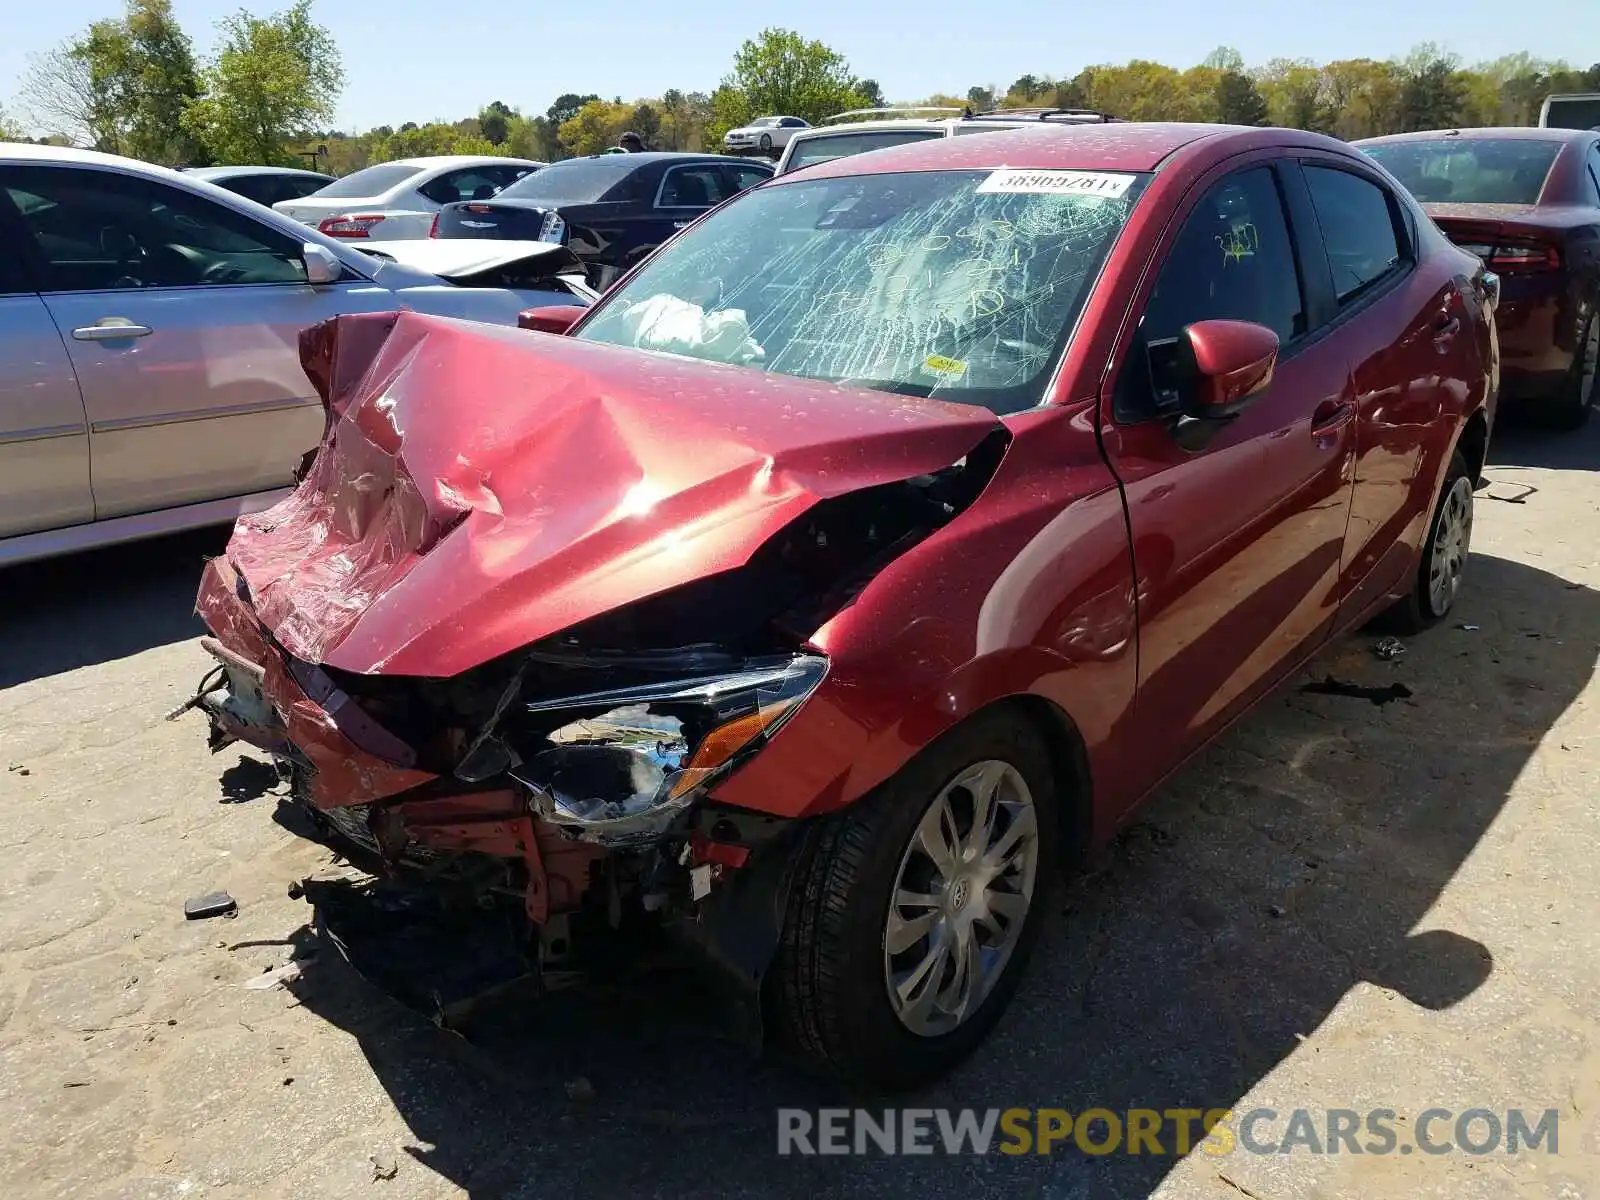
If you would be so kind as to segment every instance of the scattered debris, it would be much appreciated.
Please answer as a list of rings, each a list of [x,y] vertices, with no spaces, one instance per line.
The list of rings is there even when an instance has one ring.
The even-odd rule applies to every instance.
[[[291,1086],[294,1082],[294,1076],[284,1077],[282,1084],[284,1086]]]
[[[372,1166],[373,1181],[384,1180],[393,1180],[398,1175],[399,1165],[395,1155],[385,1153],[368,1156]]]
[[[1475,624],[1466,624],[1464,623],[1457,626],[1459,630],[1470,632],[1476,632],[1480,630],[1480,626]]]
[[[226,892],[218,891],[191,898],[185,901],[184,912],[188,920],[205,919],[219,916],[234,917],[237,913],[237,902]]]
[[[266,990],[299,979],[302,967],[298,961],[293,961],[275,969],[268,969],[262,974],[245,981],[242,987],[252,990]]]
[[[569,1098],[575,1101],[584,1102],[594,1100],[596,1093],[594,1087],[587,1077],[580,1076],[566,1083],[565,1089]]]
[[[1220,1171],[1218,1177],[1220,1181],[1252,1200],[1266,1200],[1260,1194],[1239,1183]]]
[[[1481,493],[1485,498],[1513,504],[1525,504],[1528,497],[1538,493],[1539,489],[1533,485],[1523,484],[1504,484],[1497,482],[1493,482]],[[1496,488],[1520,488],[1521,490],[1508,495],[1497,492]]]
[[[63,1083],[63,1088],[68,1088],[68,1089],[88,1086],[88,1081],[68,1081]]]
[[[29,776],[31,772],[29,768],[20,763],[15,762],[8,764],[8,772],[12,772],[22,776]]]
[[[1284,918],[1287,914],[1287,909],[1279,905],[1271,905],[1268,910],[1269,915],[1274,918]]]
[[[1407,648],[1399,638],[1391,636],[1384,638],[1377,642],[1373,648],[1374,655],[1381,660],[1388,661],[1394,661],[1406,654]]]
[[[1398,699],[1409,699],[1414,693],[1403,683],[1395,683],[1382,687],[1362,686],[1335,679],[1327,675],[1322,681],[1315,681],[1302,685],[1300,691],[1304,693],[1365,699],[1380,707]]]

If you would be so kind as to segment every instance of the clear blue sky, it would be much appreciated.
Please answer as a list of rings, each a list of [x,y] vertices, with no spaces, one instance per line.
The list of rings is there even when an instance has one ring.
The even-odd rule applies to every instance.
[[[543,111],[561,92],[590,92],[633,99],[673,88],[710,91],[724,74],[739,43],[767,24],[789,26],[842,52],[860,76],[877,79],[890,99],[916,99],[937,91],[960,92],[975,84],[1006,84],[1023,73],[1069,75],[1088,64],[1142,57],[1188,67],[1220,43],[1235,46],[1251,65],[1279,56],[1328,59],[1399,56],[1421,41],[1436,41],[1471,62],[1519,50],[1585,65],[1600,60],[1600,0],[1549,0],[1521,9],[1499,0],[1454,0],[1447,4],[1400,3],[1395,0],[1335,0],[1314,6],[1287,0],[1110,0],[1097,4],[1018,0],[998,5],[937,0],[901,5],[815,0],[776,10],[789,15],[763,22],[747,0],[511,2],[504,0],[320,0],[316,15],[336,36],[348,75],[337,122],[344,129],[466,116],[495,98],[528,112]],[[29,53],[49,47],[96,19],[122,12],[118,0],[10,0],[0,41],[0,103],[9,110]],[[217,17],[239,8],[241,0],[174,0],[177,15],[201,52],[209,50]],[[269,2],[246,5],[263,13],[279,7]]]

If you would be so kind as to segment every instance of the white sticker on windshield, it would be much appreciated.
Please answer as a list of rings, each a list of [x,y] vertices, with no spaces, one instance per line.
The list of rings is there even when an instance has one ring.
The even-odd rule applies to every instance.
[[[1050,170],[1001,169],[995,171],[975,190],[979,193],[1004,194],[1093,195],[1114,198],[1124,196],[1135,178],[1127,174],[1084,171]]]

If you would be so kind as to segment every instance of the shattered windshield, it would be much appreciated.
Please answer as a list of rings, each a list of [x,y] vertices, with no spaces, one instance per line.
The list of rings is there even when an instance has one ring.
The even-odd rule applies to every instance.
[[[799,182],[753,190],[679,237],[610,297],[576,333],[578,337],[889,391],[982,405],[1004,414],[1034,406],[1074,326],[1085,298],[1148,177],[1122,173],[1005,169],[881,174]]]

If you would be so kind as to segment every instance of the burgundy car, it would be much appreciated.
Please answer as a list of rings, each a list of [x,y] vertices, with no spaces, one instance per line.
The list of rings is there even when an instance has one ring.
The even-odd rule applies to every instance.
[[[1531,404],[1561,428],[1574,428],[1585,422],[1600,397],[1600,131],[1538,128],[1488,128],[1402,134],[1354,143],[1403,182],[1450,239],[1482,257],[1503,282],[1497,324],[1503,361],[1502,386],[1508,401]]]
[[[306,331],[303,359],[329,410],[326,437],[297,490],[272,510],[243,518],[198,592],[216,666],[192,702],[210,714],[214,746],[240,739],[271,752],[323,829],[390,866],[513,908],[530,964],[571,966],[587,931],[637,922],[684,937],[771,1037],[820,1069],[874,1088],[909,1086],[941,1074],[985,1037],[1016,990],[1053,874],[1112,833],[1162,781],[1333,637],[1380,614],[1414,630],[1441,620],[1456,600],[1495,404],[1494,282],[1479,259],[1451,245],[1396,183],[1358,151],[1316,134],[1213,126],[1128,125],[949,139],[841,159],[746,192],[705,216],[632,271],[592,311],[533,311],[528,333],[403,313],[345,317]]]

